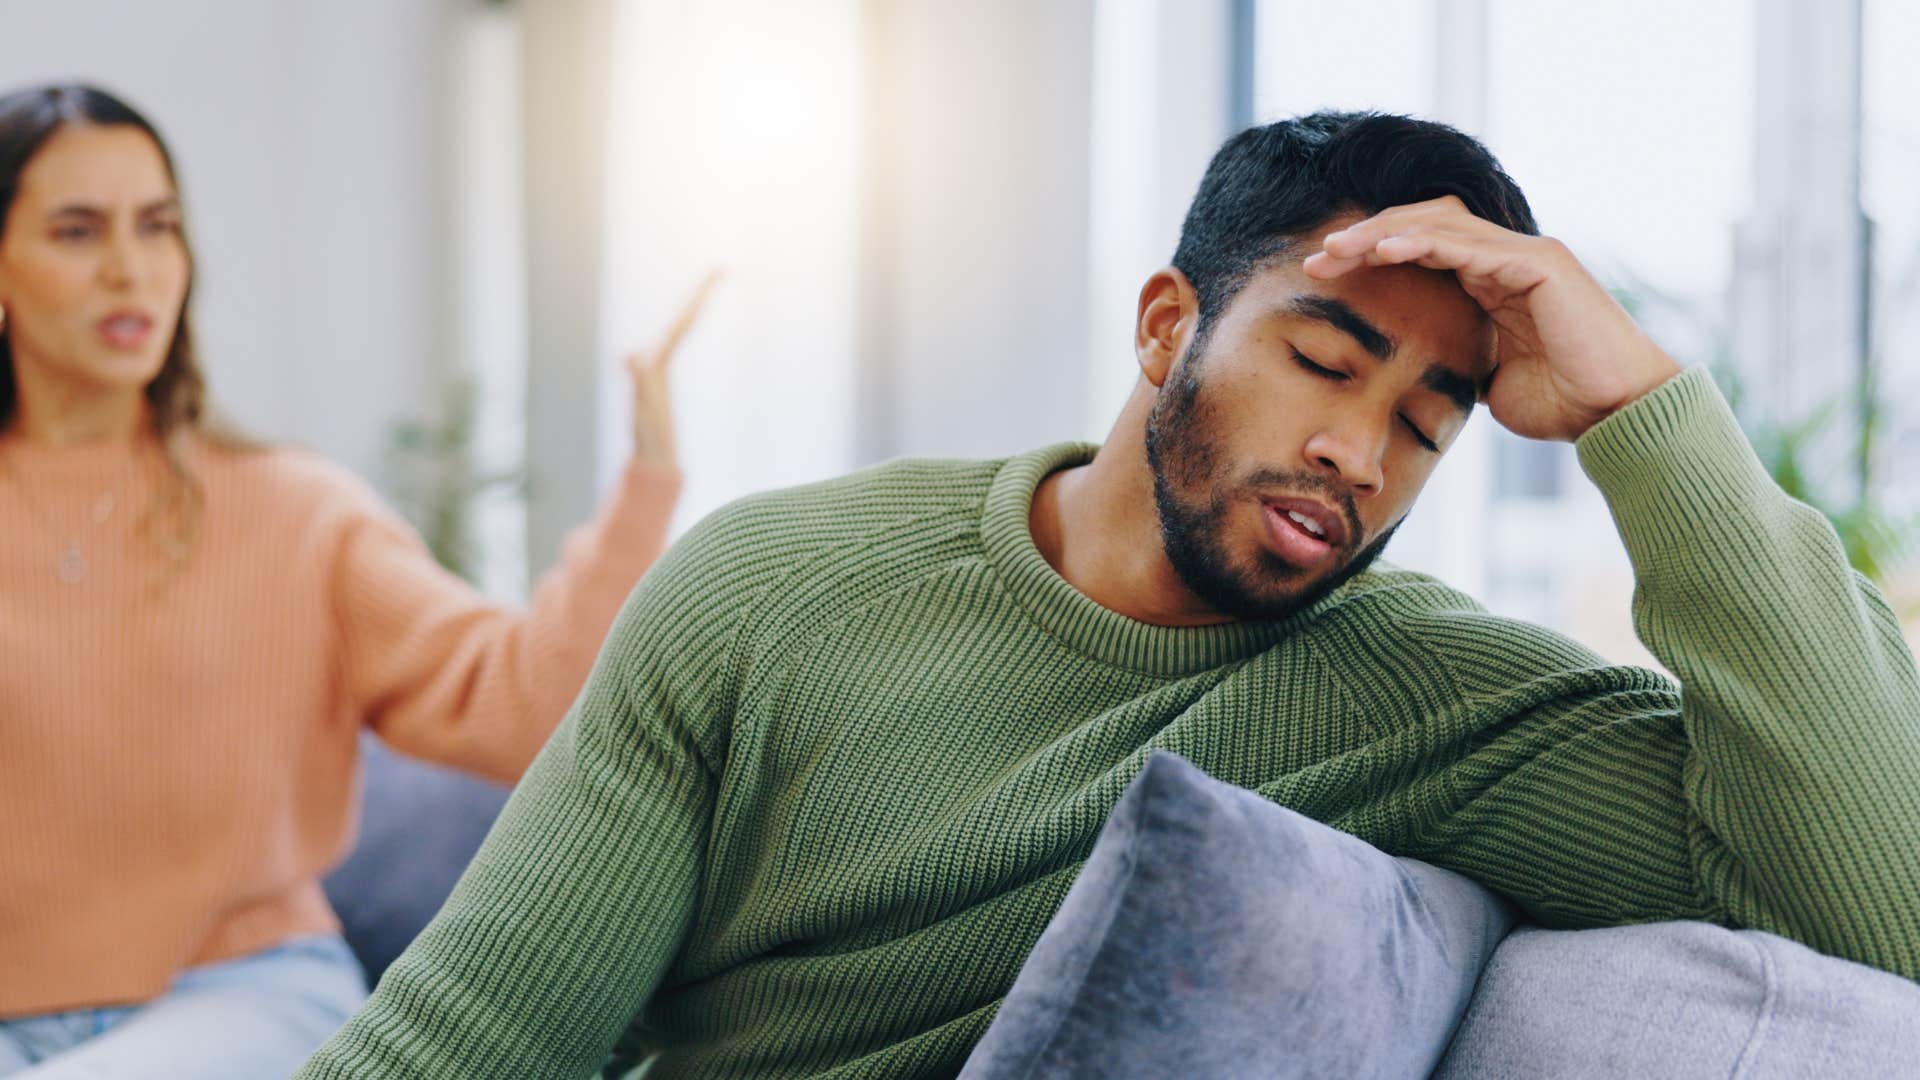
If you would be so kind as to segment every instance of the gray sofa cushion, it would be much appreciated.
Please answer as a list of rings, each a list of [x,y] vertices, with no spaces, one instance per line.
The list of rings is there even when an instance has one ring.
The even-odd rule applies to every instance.
[[[362,739],[364,794],[359,838],[351,855],[322,884],[342,923],[344,937],[366,971],[370,986],[436,914],[492,825],[508,796],[507,788],[443,767],[397,755],[370,737]]]
[[[1873,1080],[1920,1076],[1920,985],[1881,971],[1828,957],[1780,937],[1755,931],[1733,931],[1694,921],[1607,929],[1559,932],[1524,926],[1502,942],[1482,976],[1481,986],[1437,1075],[1438,1080],[1537,1080],[1661,1077],[1670,1080],[1807,1080]]]
[[[1360,841],[1207,775],[1177,756],[1157,752],[1117,805],[1076,883],[1033,950],[990,1028],[960,1075],[971,1080],[1041,1077],[1424,1077],[1440,1059],[1488,955],[1513,922],[1510,908],[1494,894],[1458,875],[1411,860],[1395,859]]]

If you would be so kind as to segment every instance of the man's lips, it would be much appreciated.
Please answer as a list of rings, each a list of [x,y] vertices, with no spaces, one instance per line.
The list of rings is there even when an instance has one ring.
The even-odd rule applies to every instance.
[[[1289,565],[1304,571],[1317,569],[1330,562],[1334,548],[1273,506],[1263,505],[1262,514],[1270,549]]]
[[[1349,531],[1345,516],[1328,506],[1311,499],[1299,497],[1262,498],[1263,509],[1305,537],[1335,549],[1344,547],[1348,541]]]

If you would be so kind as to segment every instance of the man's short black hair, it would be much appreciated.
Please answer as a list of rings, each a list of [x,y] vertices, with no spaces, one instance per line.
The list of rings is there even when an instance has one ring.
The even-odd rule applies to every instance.
[[[1375,113],[1322,111],[1245,130],[1228,140],[1213,157],[1188,212],[1173,262],[1195,288],[1200,309],[1193,347],[1197,355],[1215,321],[1257,268],[1278,257],[1296,254],[1295,245],[1306,231],[1347,210],[1370,215],[1390,207],[1456,195],[1474,215],[1520,233],[1539,233],[1525,196],[1482,143],[1451,126],[1404,116]]]

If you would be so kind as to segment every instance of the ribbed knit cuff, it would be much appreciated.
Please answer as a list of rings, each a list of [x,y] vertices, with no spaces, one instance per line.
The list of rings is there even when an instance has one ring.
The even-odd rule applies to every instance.
[[[1751,518],[1760,506],[1781,495],[1762,466],[1706,368],[1693,366],[1588,430],[1576,443],[1581,466],[1606,497],[1625,545],[1638,566],[1644,556]]]

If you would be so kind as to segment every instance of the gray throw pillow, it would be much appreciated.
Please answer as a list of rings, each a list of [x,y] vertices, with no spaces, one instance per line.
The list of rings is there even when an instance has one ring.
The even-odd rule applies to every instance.
[[[1559,932],[1524,926],[1502,942],[1483,974],[1481,986],[1436,1078],[1446,1080],[1557,1080],[1659,1077],[1669,1080],[1878,1080],[1920,1076],[1920,985],[1882,971],[1825,956],[1781,937],[1756,931],[1734,931],[1699,922],[1676,922],[1606,929]]]
[[[1507,903],[1464,877],[1412,860],[1393,858],[1365,843],[1207,775],[1177,755],[1156,752],[1119,802],[1075,884],[1033,950],[989,1029],[960,1075],[967,1080],[1043,1077],[1386,1078],[1425,1077],[1440,1060],[1486,959],[1514,919]]]

